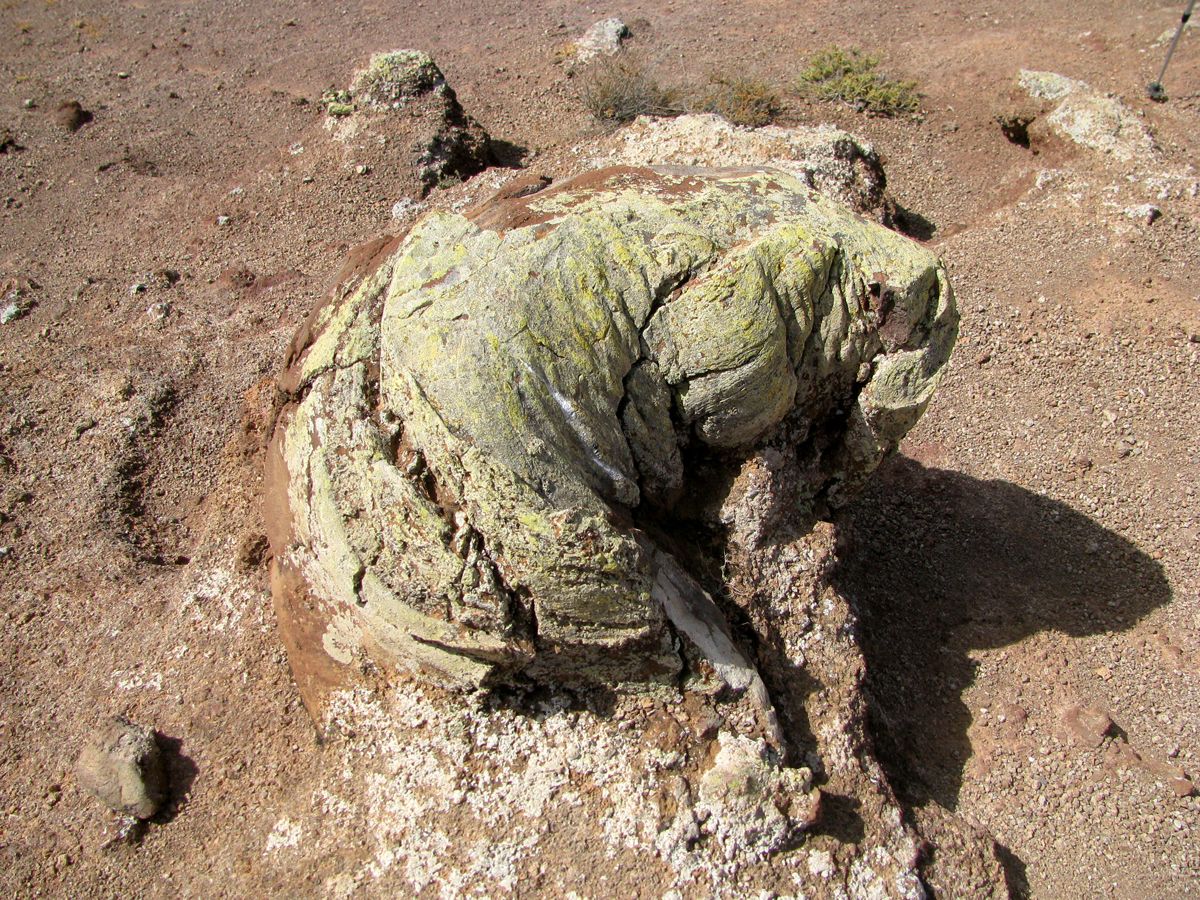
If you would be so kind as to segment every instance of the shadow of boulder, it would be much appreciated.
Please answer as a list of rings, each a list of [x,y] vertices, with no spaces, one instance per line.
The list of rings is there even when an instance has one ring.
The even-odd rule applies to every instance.
[[[930,800],[954,810],[971,747],[967,734],[972,718],[960,695],[976,676],[970,650],[1002,647],[1042,631],[1056,631],[1077,637],[1128,629],[1172,596],[1162,568],[1134,545],[1066,505],[1003,481],[985,481],[954,472],[929,468],[899,455],[882,465],[865,494],[846,512],[841,531],[847,543],[836,580],[859,614],[872,730],[882,762],[903,800],[918,805]]]
[[[156,739],[162,753],[167,791],[163,804],[153,819],[156,824],[167,824],[177,817],[179,813],[189,800],[193,784],[200,770],[192,758],[182,752],[183,743],[181,739],[170,737],[160,732],[156,732]]]

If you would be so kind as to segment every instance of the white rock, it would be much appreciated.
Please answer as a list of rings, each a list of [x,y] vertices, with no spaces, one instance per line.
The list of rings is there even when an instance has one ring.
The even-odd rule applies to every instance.
[[[640,117],[602,145],[601,155],[593,160],[597,165],[679,165],[716,167],[741,166],[778,168],[797,177],[816,189],[862,213],[878,213],[882,207],[886,178],[873,145],[831,125],[788,128],[769,126],[758,128],[736,127],[717,115],[705,114],[666,118]]]
[[[574,61],[578,63],[586,63],[602,55],[612,55],[620,51],[623,40],[631,34],[625,23],[617,18],[608,18],[595,23],[575,43],[575,52]]]
[[[1059,134],[1086,148],[1108,154],[1124,162],[1137,156],[1154,154],[1154,146],[1150,134],[1134,112],[1114,96],[1102,94],[1084,82],[1055,73],[1021,70],[1018,77],[1018,84],[1034,98],[1058,102],[1058,106],[1048,115],[1046,122]]]

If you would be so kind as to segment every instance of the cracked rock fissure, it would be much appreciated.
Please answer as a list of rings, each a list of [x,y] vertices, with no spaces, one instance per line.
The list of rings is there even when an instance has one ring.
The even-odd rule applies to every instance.
[[[681,652],[699,653],[726,684],[758,705],[767,735],[778,731],[762,679],[733,638],[715,602],[669,549],[689,533],[676,517],[721,506],[713,469],[733,473],[756,450],[782,447],[799,478],[785,480],[790,496],[761,499],[815,516],[841,504],[922,415],[948,359],[957,331],[957,314],[944,269],[929,251],[826,200],[778,170],[616,167],[535,191],[501,193],[466,215],[430,213],[399,243],[375,242],[359,275],[316,311],[299,335],[281,384],[290,398],[277,423],[269,454],[267,511],[274,555],[273,586],[281,627],[302,692],[312,709],[367,656],[380,668],[412,672],[444,686],[474,689],[521,677],[569,683],[670,681],[683,667]]]

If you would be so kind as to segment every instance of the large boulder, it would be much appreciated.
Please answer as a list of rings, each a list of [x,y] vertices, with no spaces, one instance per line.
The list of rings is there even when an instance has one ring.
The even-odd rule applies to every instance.
[[[432,213],[401,241],[381,241],[362,251],[357,270],[300,331],[280,383],[287,396],[268,455],[268,508],[275,600],[297,678],[310,707],[365,665],[410,672],[446,686],[476,688],[523,676],[554,681],[649,682],[673,679],[682,667],[681,650],[703,656],[725,683],[756,698],[767,734],[775,728],[762,683],[685,562],[687,535],[697,527],[727,528],[752,545],[764,528],[743,529],[730,496],[746,488],[742,462],[765,455],[776,473],[775,500],[811,521],[842,503],[919,418],[937,385],[956,336],[957,314],[945,272],[932,253],[834,204],[780,170],[616,167],[553,186],[518,182],[466,215]]]

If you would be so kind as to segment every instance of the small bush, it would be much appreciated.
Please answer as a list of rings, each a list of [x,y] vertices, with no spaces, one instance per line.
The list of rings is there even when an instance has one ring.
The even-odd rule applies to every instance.
[[[800,93],[818,100],[843,102],[858,110],[881,116],[889,116],[915,112],[920,105],[915,82],[889,79],[876,71],[879,61],[878,56],[831,47],[815,54],[799,77],[797,87]]]
[[[661,84],[640,59],[622,53],[599,61],[587,68],[580,76],[580,97],[585,106],[594,117],[605,123],[616,124],[629,122],[641,115],[668,116],[678,115],[682,112],[679,91]]]
[[[698,111],[716,113],[735,125],[758,127],[769,125],[780,111],[780,99],[776,92],[766,83],[751,77],[733,76],[717,74],[711,76],[707,84],[700,91],[695,105]]]

